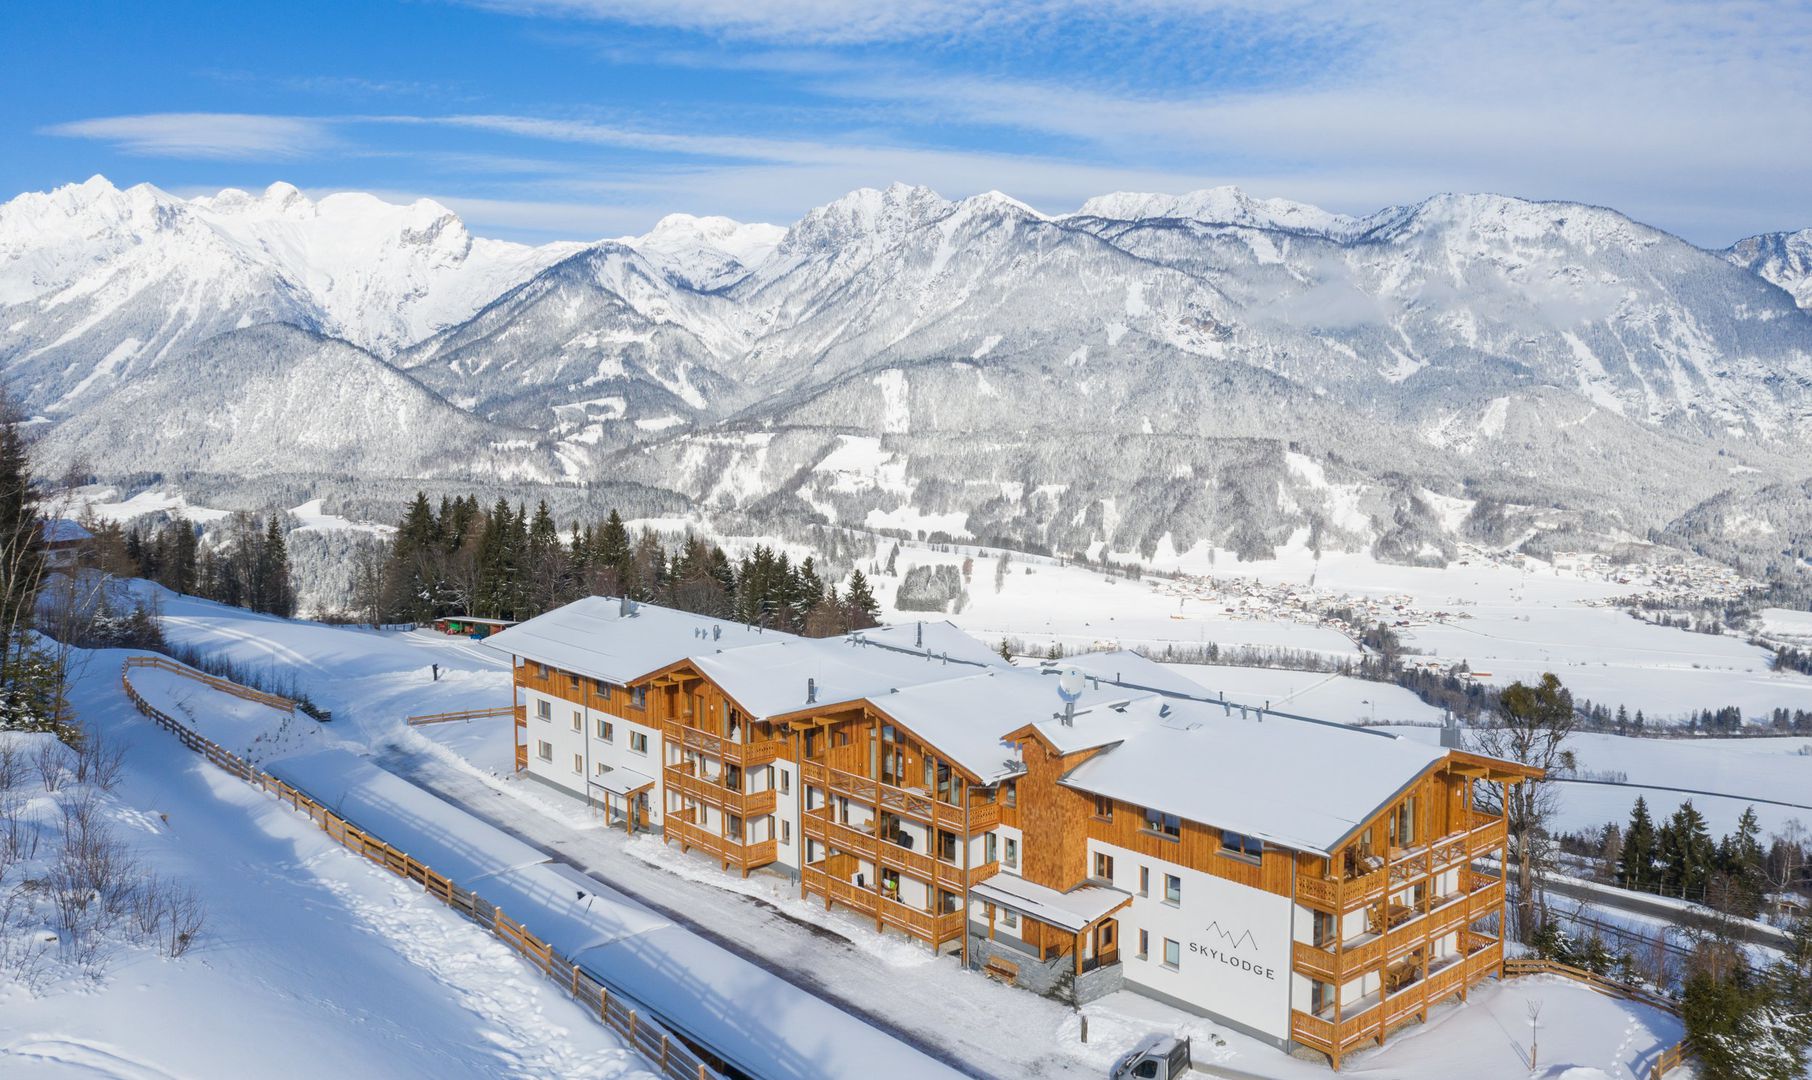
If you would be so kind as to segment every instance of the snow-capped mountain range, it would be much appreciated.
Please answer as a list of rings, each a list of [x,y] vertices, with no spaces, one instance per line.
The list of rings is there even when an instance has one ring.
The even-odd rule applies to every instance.
[[[1465,530],[1522,531],[1646,537],[1707,500],[1794,484],[1812,471],[1812,230],[1760,236],[1712,253],[1602,207],[1449,194],[1357,218],[1221,187],[1177,196],[1118,192],[1050,216],[996,191],[956,201],[906,185],[856,191],[784,227],[674,214],[643,236],[532,247],[473,237],[446,207],[341,193],[312,201],[290,185],[183,200],[146,185],[121,190],[99,178],[0,205],[0,364],[9,391],[44,424],[44,453],[107,473],[447,475],[548,482],[634,482],[675,491],[705,506],[948,531],[1059,550],[1146,552],[1207,542],[1251,555],[1303,536],[1405,559],[1438,559]]]

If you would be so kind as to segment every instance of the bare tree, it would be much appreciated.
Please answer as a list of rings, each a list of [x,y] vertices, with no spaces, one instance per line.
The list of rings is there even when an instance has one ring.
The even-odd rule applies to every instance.
[[[1578,721],[1570,694],[1550,672],[1533,687],[1517,682],[1502,691],[1496,707],[1474,733],[1473,742],[1480,753],[1549,771],[1557,769]],[[1508,829],[1508,858],[1515,862],[1517,874],[1516,928],[1520,940],[1527,940],[1538,923],[1541,902],[1536,893],[1552,859],[1552,841],[1547,825],[1556,807],[1553,783],[1545,778],[1506,785]],[[1500,792],[1487,783],[1481,790],[1489,808],[1500,808]]]

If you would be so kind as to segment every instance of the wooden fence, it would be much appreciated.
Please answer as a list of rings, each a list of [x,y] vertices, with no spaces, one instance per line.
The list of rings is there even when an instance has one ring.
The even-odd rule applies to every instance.
[[[1504,961],[1505,976],[1516,976],[1538,974],[1553,974],[1583,983],[1600,993],[1642,1003],[1668,1012],[1676,1016],[1682,1015],[1680,1004],[1644,988],[1614,980],[1585,969],[1550,960],[1535,958],[1509,958]],[[1683,1040],[1662,1050],[1650,1069],[1649,1080],[1659,1080],[1683,1062],[1687,1055],[1686,1044]]]
[[[662,1076],[677,1080],[722,1080],[723,1075],[712,1064],[718,1058],[706,1048],[698,1048],[674,1035],[660,1019],[561,954],[499,908],[378,837],[365,832],[289,784],[258,769],[147,702],[131,684],[130,670],[149,667],[169,670],[250,701],[273,698],[157,657],[129,656],[122,667],[121,684],[128,698],[140,712],[212,763],[308,817],[332,839],[376,865],[421,886],[425,892],[495,935],[564,989],[603,1024],[620,1036]]]
[[[161,656],[149,655],[127,657],[125,664],[125,669],[148,668],[167,671],[201,683],[221,692],[243,699],[260,703],[294,715],[296,704],[291,699],[251,689],[221,678],[213,676]]]
[[[515,708],[512,704],[490,708],[472,709],[406,717],[406,725],[415,726],[467,720],[500,718],[513,715]]]

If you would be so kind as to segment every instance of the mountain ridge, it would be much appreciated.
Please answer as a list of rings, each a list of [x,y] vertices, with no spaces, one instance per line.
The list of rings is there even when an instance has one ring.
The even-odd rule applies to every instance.
[[[1221,187],[1174,196],[1120,191],[1050,215],[997,191],[955,200],[903,183],[857,190],[809,212],[788,229],[676,213],[641,236],[528,249],[473,237],[450,211],[425,199],[401,208],[355,192],[310,200],[290,185],[190,199],[92,181],[0,205],[0,366],[55,429],[94,414],[139,382],[180,396],[185,358],[267,323],[343,340],[360,355],[284,339],[282,349],[365,380],[384,364],[473,424],[422,406],[484,451],[439,462],[386,443],[367,465],[575,481],[621,478],[676,491],[700,505],[856,524],[924,517],[1054,550],[1142,551],[1194,537],[1253,554],[1306,534],[1417,559],[1438,557],[1456,521],[1429,508],[1444,499],[1503,499],[1622,535],[1660,529],[1706,500],[1793,489],[1812,438],[1812,316],[1793,300],[1797,233],[1709,252],[1608,208],[1486,194],[1443,194],[1357,218]],[[399,322],[393,298],[414,304]]]

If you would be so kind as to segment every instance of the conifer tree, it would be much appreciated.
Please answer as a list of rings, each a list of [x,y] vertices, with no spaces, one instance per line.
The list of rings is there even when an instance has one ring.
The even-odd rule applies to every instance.
[[[846,596],[845,607],[849,614],[848,624],[850,631],[879,626],[880,605],[870,590],[867,580],[859,568],[852,572]]]
[[[1655,828],[1644,798],[1639,795],[1633,809],[1629,826],[1624,835],[1621,860],[1618,869],[1618,883],[1623,888],[1640,891],[1648,891],[1654,888],[1656,881],[1656,837]]]
[[[268,520],[263,544],[259,553],[259,574],[263,602],[258,610],[285,617],[293,615],[296,608],[285,539],[277,511],[273,511]]]

